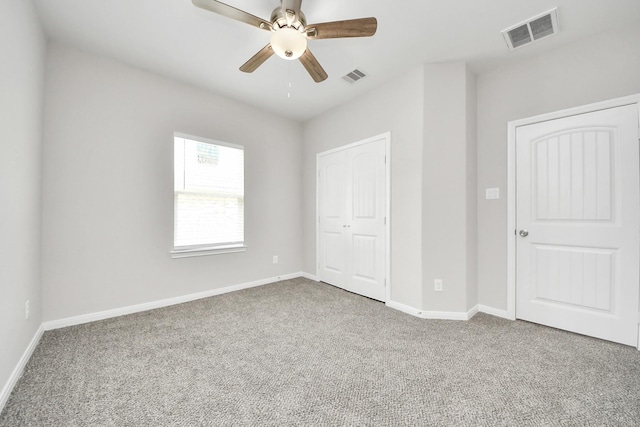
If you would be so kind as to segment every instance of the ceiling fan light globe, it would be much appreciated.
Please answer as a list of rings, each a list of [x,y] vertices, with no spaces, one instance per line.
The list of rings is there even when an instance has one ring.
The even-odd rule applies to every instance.
[[[307,48],[307,39],[305,35],[296,29],[285,27],[286,28],[281,28],[273,32],[271,36],[271,46],[274,52],[280,57],[287,60],[294,60],[299,58],[304,53]]]

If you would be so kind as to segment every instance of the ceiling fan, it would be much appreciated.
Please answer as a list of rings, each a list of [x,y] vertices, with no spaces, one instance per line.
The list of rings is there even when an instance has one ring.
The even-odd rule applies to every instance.
[[[271,32],[270,42],[239,68],[242,72],[250,73],[254,71],[275,53],[282,58],[289,60],[299,59],[315,82],[323,82],[328,75],[308,48],[307,41],[321,39],[357,37],[366,37],[373,36],[377,29],[377,21],[375,17],[329,22],[307,25],[305,16],[301,11],[301,0],[281,0],[281,5],[272,11],[271,20],[267,21],[236,8],[215,0],[192,0],[194,5],[201,8],[248,24]]]

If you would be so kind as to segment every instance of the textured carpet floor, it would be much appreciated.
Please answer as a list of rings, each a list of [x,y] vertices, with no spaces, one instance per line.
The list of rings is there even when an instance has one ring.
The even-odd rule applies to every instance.
[[[133,315],[46,332],[0,417],[0,426],[272,426],[301,425],[396,426],[640,426],[640,353],[635,349],[519,321],[513,322],[478,313],[470,322],[421,320],[388,308],[382,304],[307,279],[297,279]]]

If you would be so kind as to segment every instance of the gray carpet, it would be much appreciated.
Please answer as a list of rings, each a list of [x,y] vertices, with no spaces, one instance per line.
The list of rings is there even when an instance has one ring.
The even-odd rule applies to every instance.
[[[305,279],[297,279],[133,315],[46,332],[0,417],[0,426],[224,426],[291,425],[400,426],[640,426],[640,353],[635,349],[519,321],[513,322],[478,313],[470,322],[421,320],[388,308],[383,304]]]

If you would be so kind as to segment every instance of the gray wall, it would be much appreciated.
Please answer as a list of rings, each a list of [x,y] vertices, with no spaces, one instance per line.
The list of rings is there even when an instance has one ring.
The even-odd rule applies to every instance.
[[[354,101],[334,109],[306,122],[303,129],[303,225],[304,271],[316,274],[316,202],[315,198],[316,184],[316,154],[321,152],[391,131],[391,274],[391,300],[414,307],[421,307],[421,193],[422,169],[423,67],[419,67]]]
[[[43,184],[43,269],[44,321],[54,320],[199,292],[301,271],[301,125],[231,100],[130,67],[52,43],[48,48],[45,104]],[[173,131],[244,145],[246,162],[245,194],[246,252],[179,259],[170,259],[173,235]],[[272,264],[272,255],[279,255],[279,265]]]
[[[469,203],[476,198],[475,153],[475,77],[463,62],[424,65],[424,125],[422,206],[423,274],[423,287],[424,297],[422,308],[429,311],[465,312],[477,304],[475,296],[476,279],[475,274],[475,203]],[[443,292],[434,291],[434,279],[443,279]]]
[[[476,75],[467,67],[466,74],[466,115],[467,119],[466,128],[466,213],[466,225],[467,281],[466,310],[470,310],[478,303],[477,264],[478,253],[477,238],[478,233],[477,214],[477,82]]]
[[[558,50],[487,73],[478,75],[478,287],[480,304],[506,311],[506,277],[507,201],[505,197],[507,182],[507,125],[509,121],[640,92],[640,28],[628,28],[585,39]],[[502,197],[498,200],[484,200],[484,188],[500,187]]]
[[[2,64],[0,68],[0,129],[2,136],[0,140],[0,235],[2,239],[0,250],[0,387],[5,385],[16,365],[40,326],[42,300],[40,258],[41,224],[41,174],[42,96],[43,92],[45,40],[31,1],[0,1],[0,48]],[[30,318],[25,320],[25,300],[30,300]]]

